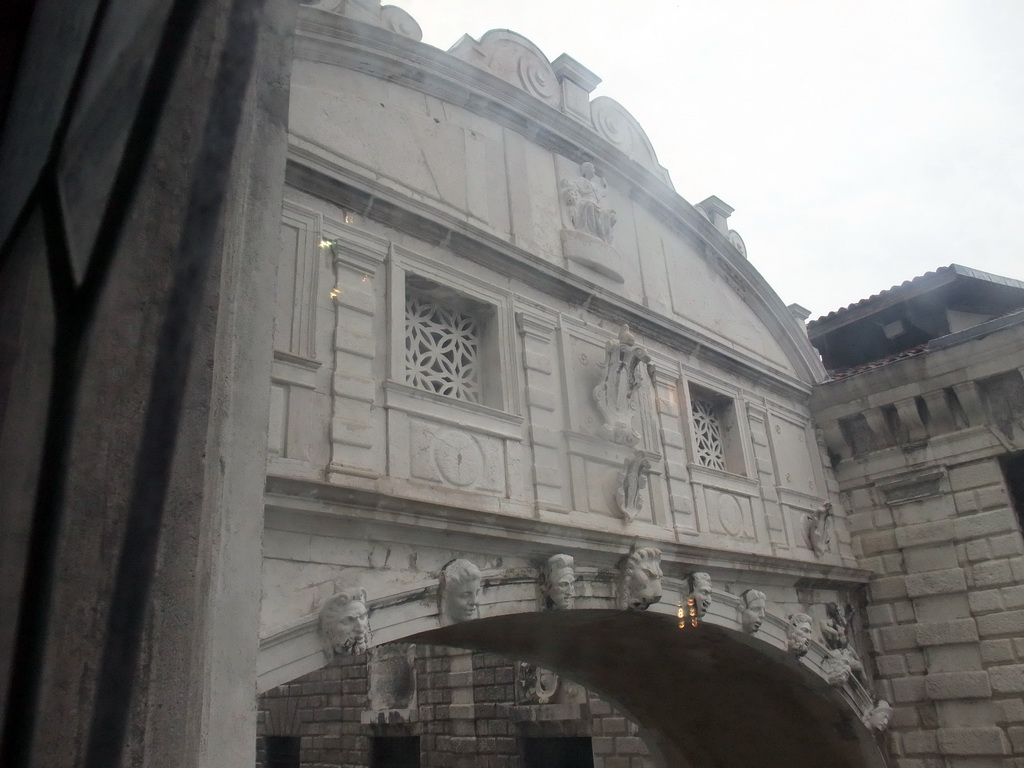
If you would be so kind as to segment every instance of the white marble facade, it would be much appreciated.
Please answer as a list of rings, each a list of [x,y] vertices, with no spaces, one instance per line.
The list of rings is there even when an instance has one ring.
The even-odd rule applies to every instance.
[[[622,106],[607,97],[589,98],[598,78],[566,55],[551,63],[531,42],[505,30],[461,41],[448,53],[424,46],[378,19],[369,43],[381,43],[367,59],[350,31],[353,20],[317,7],[300,10],[291,96],[289,167],[278,286],[264,562],[262,689],[323,663],[314,625],[319,608],[350,582],[366,589],[375,644],[439,625],[435,592],[445,562],[465,557],[483,573],[479,616],[537,610],[539,573],[550,556],[565,552],[575,560],[575,607],[613,607],[615,563],[638,541],[661,550],[665,595],[650,610],[672,615],[688,596],[687,573],[709,570],[716,594],[705,619],[741,631],[738,595],[753,587],[767,595],[767,615],[755,639],[785,651],[788,614],[820,611],[867,579],[854,561],[841,500],[811,424],[807,402],[812,385],[825,376],[802,328],[741,252],[727,229],[677,195],[641,128]],[[620,426],[609,429],[608,408],[594,395],[619,359],[610,353],[625,327],[645,356],[613,407]],[[807,518],[827,502],[833,509],[831,547],[817,553],[807,533]],[[543,547],[522,534],[539,525],[554,533]],[[612,555],[596,543],[620,535],[622,550]],[[583,179],[600,191],[588,195],[567,196]],[[506,531],[506,545],[495,548],[493,531]],[[511,113],[545,130],[527,130]],[[796,590],[806,579],[825,586]]]

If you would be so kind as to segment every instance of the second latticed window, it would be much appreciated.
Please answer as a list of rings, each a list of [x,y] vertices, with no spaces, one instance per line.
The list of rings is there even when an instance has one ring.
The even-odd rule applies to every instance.
[[[416,275],[408,274],[405,289],[405,361],[406,383],[416,388],[474,404],[489,404],[484,370],[494,355],[488,344],[488,325],[493,314],[493,308]]]

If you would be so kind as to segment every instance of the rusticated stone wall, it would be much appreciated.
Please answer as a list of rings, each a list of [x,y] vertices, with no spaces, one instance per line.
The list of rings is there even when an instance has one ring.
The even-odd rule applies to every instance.
[[[299,738],[302,768],[322,766],[370,767],[373,737],[420,736],[420,764],[425,768],[523,768],[524,739],[539,737],[590,737],[595,768],[650,768],[649,752],[635,725],[610,704],[593,693],[560,680],[560,687],[572,686],[574,704],[566,704],[564,695],[546,704],[524,704],[516,661],[495,654],[422,646],[415,651],[415,710],[383,712],[372,710],[369,653],[340,657],[325,667],[272,690],[259,698],[257,768],[267,765],[264,736],[287,736]]]

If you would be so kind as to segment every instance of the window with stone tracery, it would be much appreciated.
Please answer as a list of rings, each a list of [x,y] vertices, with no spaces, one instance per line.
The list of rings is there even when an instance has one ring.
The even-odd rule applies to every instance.
[[[722,470],[726,470],[725,455],[725,449],[720,421],[715,404],[711,401],[694,397],[692,401],[692,413],[694,434],[696,447],[695,452],[696,463],[706,467]]]
[[[406,329],[406,383],[420,389],[473,403],[481,402],[480,361],[481,324],[479,318],[458,309],[444,305],[429,297],[412,292],[407,292],[405,309]]]
[[[691,447],[692,461],[694,465],[737,475],[746,475],[746,466],[743,444],[743,431],[740,427],[740,405],[733,397],[690,383],[689,388]]]

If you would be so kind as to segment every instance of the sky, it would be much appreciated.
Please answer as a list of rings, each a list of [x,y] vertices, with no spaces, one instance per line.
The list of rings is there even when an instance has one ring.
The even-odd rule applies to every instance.
[[[420,23],[425,42],[446,50],[466,32],[477,39],[490,28],[508,28],[532,40],[552,61],[564,51],[603,79],[592,95],[615,98],[638,119],[680,196],[694,204],[714,194],[736,209],[728,224],[743,236],[750,260],[787,304],[799,303],[817,317],[952,262],[1024,281],[1024,0],[558,0],[393,0]]]

